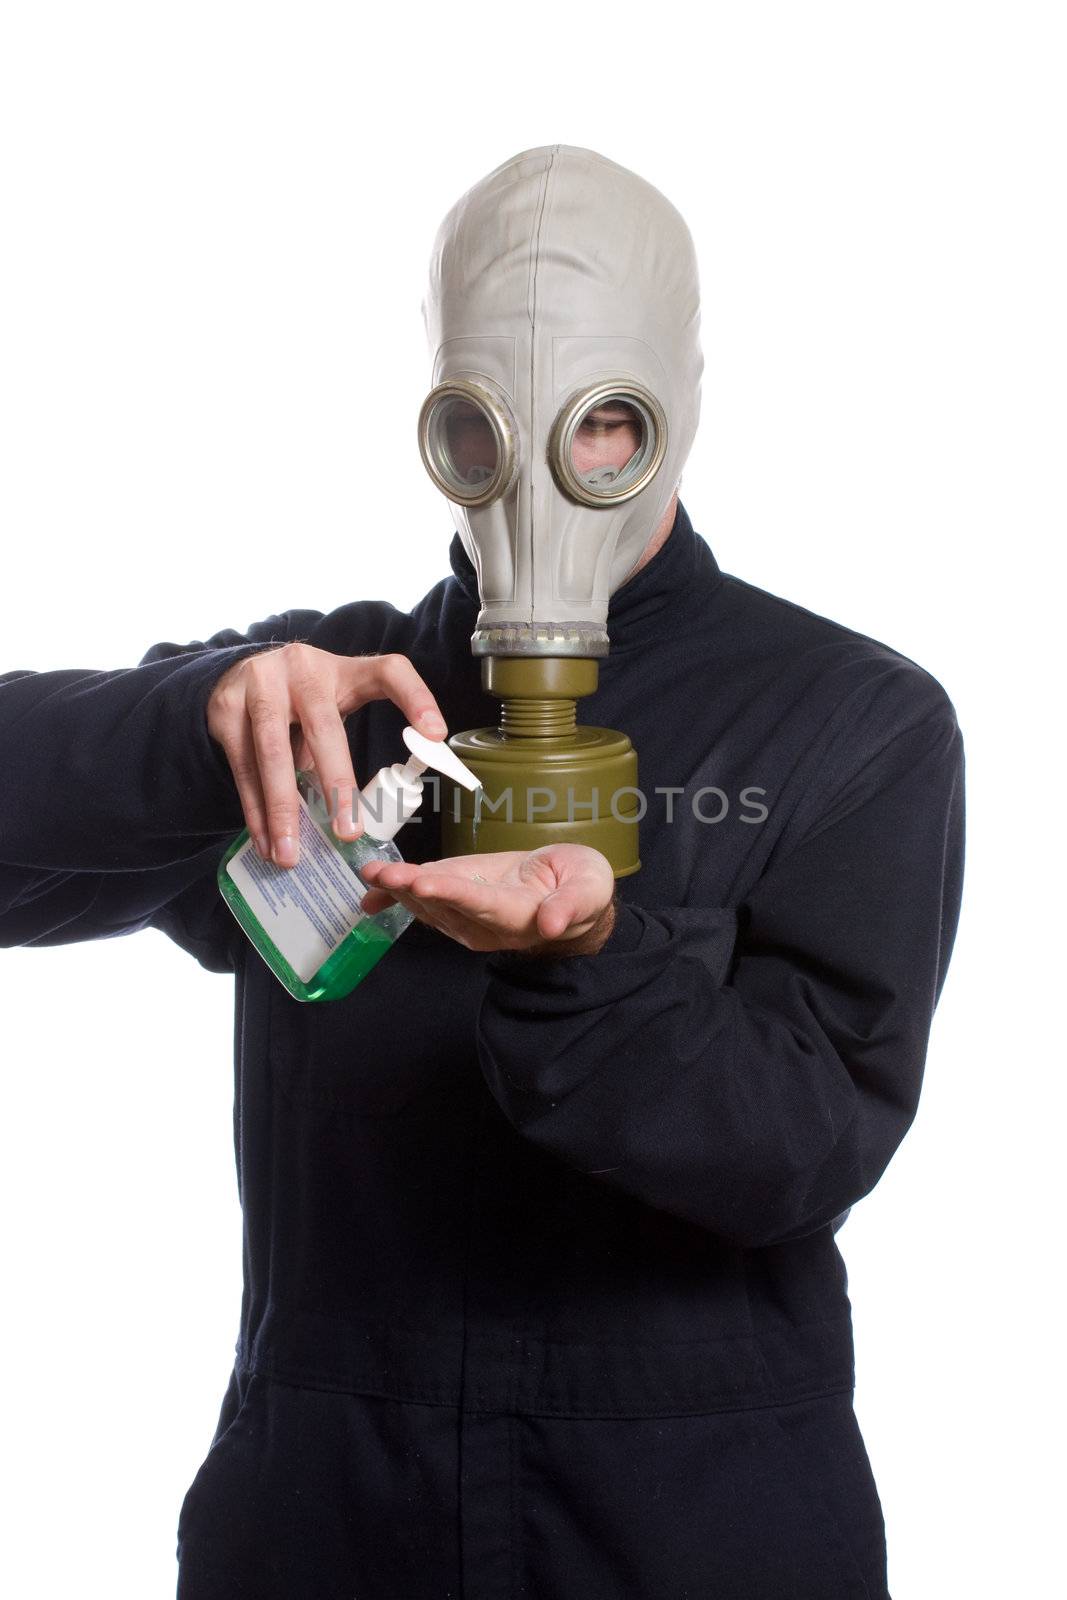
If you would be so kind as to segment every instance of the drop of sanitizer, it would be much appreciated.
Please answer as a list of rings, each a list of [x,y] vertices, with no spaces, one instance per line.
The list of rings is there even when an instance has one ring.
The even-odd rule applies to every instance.
[[[472,853],[476,853],[478,831],[481,818],[481,799],[484,794],[484,786],[480,785],[473,793],[474,817],[472,831],[472,843],[473,849]]]

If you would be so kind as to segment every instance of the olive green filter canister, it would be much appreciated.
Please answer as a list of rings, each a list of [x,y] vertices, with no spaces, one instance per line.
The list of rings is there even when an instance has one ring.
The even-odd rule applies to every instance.
[[[499,725],[454,734],[446,741],[462,762],[479,778],[483,789],[472,794],[447,778],[442,780],[442,853],[446,856],[530,849],[553,843],[578,843],[596,848],[608,859],[617,878],[639,870],[639,800],[636,753],[627,735],[619,731],[577,724],[577,700],[596,691],[600,663],[592,658],[569,656],[482,656],[482,687],[502,700]]]

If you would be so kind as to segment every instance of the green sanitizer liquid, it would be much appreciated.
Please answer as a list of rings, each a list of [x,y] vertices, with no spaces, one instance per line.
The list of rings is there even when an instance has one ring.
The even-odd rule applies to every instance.
[[[341,841],[333,834],[325,801],[308,773],[296,773],[300,796],[299,859],[295,867],[279,867],[260,856],[246,828],[221,858],[217,881],[225,901],[257,950],[290,994],[300,1001],[334,1000],[349,995],[412,922],[412,914],[397,903],[372,916],[361,910],[366,886],[360,877],[360,868],[371,860],[401,861],[403,857],[393,842],[375,840],[364,834],[354,841]]]

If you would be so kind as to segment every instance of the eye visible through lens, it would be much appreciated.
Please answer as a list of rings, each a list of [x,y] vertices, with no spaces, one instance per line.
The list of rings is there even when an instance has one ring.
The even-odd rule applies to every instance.
[[[633,405],[621,399],[609,398],[590,409],[582,419],[574,432],[571,448],[571,463],[578,478],[592,490],[609,490],[617,484],[630,464],[642,453],[646,438],[645,420]]]

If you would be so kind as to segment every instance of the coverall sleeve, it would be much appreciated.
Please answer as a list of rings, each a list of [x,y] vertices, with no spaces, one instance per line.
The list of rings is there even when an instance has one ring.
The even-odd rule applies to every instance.
[[[14,671],[0,676],[0,767],[6,778],[0,822],[0,947],[60,944],[127,934],[149,925],[158,926],[211,970],[233,970],[227,947],[235,924],[213,881],[217,863],[228,844],[244,825],[240,801],[225,754],[207,732],[206,709],[216,681],[242,657],[306,635],[321,613],[294,610],[253,624],[244,635],[229,629],[187,645],[156,643],[133,669]]]
[[[494,1098],[524,1136],[569,1165],[743,1247],[762,1247],[802,1237],[832,1222],[875,1186],[916,1114],[933,1013],[946,975],[959,917],[964,861],[964,749],[955,714],[948,698],[894,736],[828,797],[796,843],[774,857],[741,904],[731,907],[642,907],[621,903],[612,936],[597,955],[539,959],[503,951],[492,955],[477,1031],[480,1065]]]

